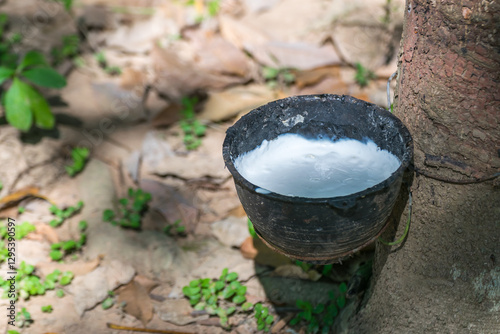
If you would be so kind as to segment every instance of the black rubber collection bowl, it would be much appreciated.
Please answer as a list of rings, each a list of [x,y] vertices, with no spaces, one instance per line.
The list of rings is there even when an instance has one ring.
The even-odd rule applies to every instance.
[[[412,138],[408,130],[399,119],[383,108],[349,96],[327,95],[306,95],[291,97],[275,101],[255,109],[243,117],[227,130],[226,136],[223,146],[223,155],[226,166],[233,176],[239,198],[258,235],[272,248],[294,259],[316,263],[331,263],[360,249],[374,241],[382,233],[400,190],[404,170],[409,166],[413,152]],[[256,148],[265,140],[269,141],[284,133],[296,133],[308,138],[350,138],[360,140],[368,138],[372,140],[382,149],[388,150],[401,161],[401,165],[389,178],[370,188],[345,196],[329,198],[311,198],[287,196],[271,192],[264,194],[256,191],[259,186],[248,181],[237,171],[233,163],[237,157]]]

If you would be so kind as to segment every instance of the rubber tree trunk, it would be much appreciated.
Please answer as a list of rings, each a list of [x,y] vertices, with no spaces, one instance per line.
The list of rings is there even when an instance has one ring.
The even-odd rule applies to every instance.
[[[413,136],[415,152],[414,159],[415,172],[411,177],[413,213],[409,235],[403,245],[390,247],[377,243],[374,278],[360,310],[349,323],[351,333],[500,333],[500,203],[499,178],[495,176],[500,166],[500,1],[471,1],[407,0],[407,4],[397,79],[396,102],[396,114],[406,124]],[[399,216],[384,237],[388,238],[401,235],[406,225],[408,206],[407,200]]]

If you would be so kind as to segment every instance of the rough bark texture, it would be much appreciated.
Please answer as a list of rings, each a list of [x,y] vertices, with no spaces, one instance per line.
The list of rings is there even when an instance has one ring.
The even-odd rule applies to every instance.
[[[414,164],[417,171],[411,183],[413,198],[413,213],[410,232],[405,243],[399,247],[389,247],[377,244],[374,280],[363,307],[350,322],[350,333],[500,333],[500,203],[499,178],[481,183],[457,184],[449,181],[469,181],[498,173],[500,165],[500,1],[470,1],[408,0],[399,67],[396,112],[413,134],[415,151]],[[399,223],[385,237],[402,234],[406,223],[405,209]]]

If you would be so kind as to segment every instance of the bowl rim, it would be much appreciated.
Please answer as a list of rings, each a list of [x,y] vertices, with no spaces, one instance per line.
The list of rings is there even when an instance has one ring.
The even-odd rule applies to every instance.
[[[409,166],[413,156],[413,139],[408,129],[400,119],[386,109],[372,103],[358,99],[348,95],[324,94],[315,94],[311,95],[297,95],[275,100],[255,108],[235,122],[226,132],[226,136],[223,143],[223,157],[225,165],[233,177],[234,182],[258,195],[281,202],[292,203],[323,204],[327,204],[332,205],[332,202],[339,202],[346,206],[349,201],[379,192],[386,188],[388,184],[392,184]],[[390,118],[399,125],[403,139],[407,139],[406,144],[406,151],[398,169],[392,173],[389,177],[373,186],[358,192],[342,196],[314,198],[297,196],[290,196],[279,194],[252,183],[242,176],[235,167],[230,154],[230,147],[232,140],[231,129],[237,124],[254,112],[259,112],[259,109],[275,104],[286,102],[298,98],[313,101],[328,99],[332,99],[350,102],[362,103],[369,107],[373,108],[376,112]],[[260,193],[256,191],[258,188],[266,190],[266,193]]]

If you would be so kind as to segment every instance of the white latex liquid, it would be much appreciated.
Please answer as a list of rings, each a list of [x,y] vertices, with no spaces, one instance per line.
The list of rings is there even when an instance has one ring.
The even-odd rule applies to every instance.
[[[234,162],[235,167],[244,178],[262,189],[256,189],[261,193],[266,193],[270,191],[287,196],[296,196],[312,198],[322,198],[342,196],[358,192],[373,186],[388,178],[391,174],[399,168],[400,162],[398,158],[386,150],[382,150],[372,141],[363,142],[352,139],[341,139],[334,142],[328,139],[308,139],[296,134],[283,134],[270,141],[264,140],[260,146],[249,152],[238,157]]]

